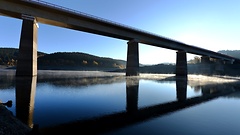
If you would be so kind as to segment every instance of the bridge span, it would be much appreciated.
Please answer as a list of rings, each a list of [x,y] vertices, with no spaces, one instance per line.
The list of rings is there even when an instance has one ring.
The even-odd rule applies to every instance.
[[[126,74],[128,76],[135,75],[139,75],[139,53],[138,44],[141,43],[148,45],[169,49],[177,51],[176,70],[176,75],[185,76],[187,75],[187,66],[186,53],[190,53],[198,55],[202,55],[204,59],[208,59],[212,58],[221,60],[222,61],[236,62],[240,62],[240,59],[229,56],[209,50],[191,45],[190,45],[174,40],[141,30],[117,23],[93,16],[84,13],[59,6],[39,0],[0,0],[0,15],[17,18],[23,20],[22,24],[22,28],[19,49],[19,54],[17,67],[16,74],[18,76],[33,76],[37,75],[37,32],[38,27],[37,23],[40,23],[77,30],[100,35],[126,40],[128,45],[127,59]]]

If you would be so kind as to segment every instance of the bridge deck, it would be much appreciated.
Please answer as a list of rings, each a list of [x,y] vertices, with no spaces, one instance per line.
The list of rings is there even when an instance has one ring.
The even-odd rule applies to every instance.
[[[38,0],[23,0],[19,1],[13,0],[0,0],[0,14],[16,18],[22,19],[22,14],[26,15],[30,15],[35,17],[39,23],[42,23],[62,27],[92,33],[106,36],[126,40],[136,40],[140,43],[168,49],[185,51],[192,54],[208,56],[214,58],[231,61],[235,60],[236,61],[240,61],[240,60],[232,57],[202,48],[185,44],[185,43],[170,39],[154,34],[124,25],[89,15],[76,11],[59,6],[48,3]]]

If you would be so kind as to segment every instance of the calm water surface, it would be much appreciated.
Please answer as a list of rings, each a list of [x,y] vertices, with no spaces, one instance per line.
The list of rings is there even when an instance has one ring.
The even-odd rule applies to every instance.
[[[115,74],[99,75],[95,73],[91,76],[83,72],[79,73],[69,72],[50,72],[41,74],[36,77],[17,77],[10,75],[1,75],[0,90],[0,100],[4,102],[10,100],[14,101],[12,107],[7,107],[18,118],[31,127],[35,124],[39,126],[39,130],[43,133],[62,132],[79,133],[117,135],[129,134],[148,135],[239,135],[240,131],[239,127],[240,123],[240,96],[238,83],[228,83],[204,84],[200,82],[191,82],[184,79],[173,79],[172,77],[161,79],[147,79],[132,77],[126,77],[122,74]]]

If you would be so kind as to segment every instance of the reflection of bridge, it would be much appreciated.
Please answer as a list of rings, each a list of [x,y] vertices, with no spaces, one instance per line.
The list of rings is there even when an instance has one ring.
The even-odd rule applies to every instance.
[[[23,75],[28,76],[32,76],[37,75],[37,22],[72,29],[106,36],[125,40],[129,41],[128,44],[127,62],[126,75],[138,75],[139,62],[139,58],[138,43],[142,43],[154,46],[159,47],[175,50],[177,51],[176,70],[176,75],[180,75],[187,76],[187,70],[186,53],[190,53],[200,55],[202,55],[204,60],[202,61],[208,61],[210,57],[218,59],[224,61],[230,61],[231,63],[234,61],[240,61],[239,59],[194,46],[192,46],[173,40],[166,38],[150,33],[126,26],[102,19],[88,15],[69,9],[48,3],[38,0],[0,0],[0,14],[3,15],[21,19],[23,20],[22,26],[22,30],[19,49],[20,49],[17,68],[16,75],[21,76]]]
[[[219,87],[219,89],[211,90],[216,86],[203,86],[202,91],[202,95],[198,97],[187,98],[187,82],[186,78],[176,79],[176,101],[149,106],[141,108],[138,107],[138,98],[139,80],[131,79],[127,78],[126,83],[126,110],[121,112],[116,113],[107,115],[85,120],[80,121],[76,121],[59,125],[53,127],[39,128],[40,133],[45,134],[54,134],[66,132],[83,133],[96,134],[111,131],[134,124],[148,120],[153,118],[158,117],[189,107],[206,102],[215,98],[236,92],[233,86],[229,90],[229,87]],[[31,127],[33,126],[33,118],[34,102],[36,86],[36,77],[17,77],[16,82],[16,116],[26,124]]]

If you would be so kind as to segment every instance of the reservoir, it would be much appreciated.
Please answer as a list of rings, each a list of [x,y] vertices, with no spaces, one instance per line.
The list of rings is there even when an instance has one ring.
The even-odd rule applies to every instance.
[[[120,73],[93,71],[38,71],[38,76],[32,77],[15,77],[13,70],[0,70],[0,101],[5,102],[12,100],[12,106],[7,108],[20,120],[29,126],[38,125],[39,131],[43,134],[59,133],[78,134],[126,135],[126,134],[149,135],[227,135],[240,135],[239,127],[240,123],[239,115],[240,113],[240,86],[238,77],[222,76],[214,76],[190,75],[186,78],[179,78],[172,74],[141,74],[138,77],[134,76],[126,77],[124,73]]]

